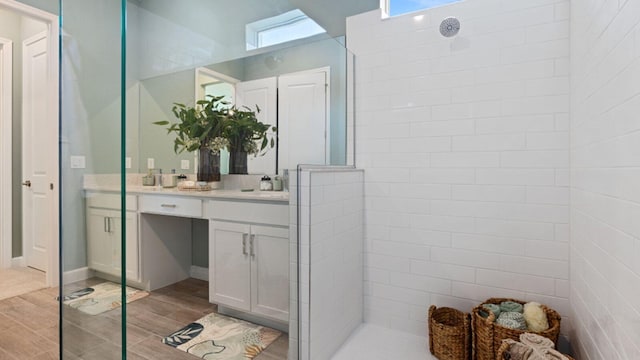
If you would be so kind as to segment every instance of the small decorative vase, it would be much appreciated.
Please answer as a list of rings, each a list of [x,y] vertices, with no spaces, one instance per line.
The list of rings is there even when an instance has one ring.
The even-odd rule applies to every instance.
[[[214,155],[212,151],[204,146],[199,149],[197,180],[199,181],[212,182],[216,182],[220,181],[220,154]]]
[[[241,151],[231,150],[229,156],[230,154],[229,161],[229,174],[248,174],[247,165],[247,152]]]

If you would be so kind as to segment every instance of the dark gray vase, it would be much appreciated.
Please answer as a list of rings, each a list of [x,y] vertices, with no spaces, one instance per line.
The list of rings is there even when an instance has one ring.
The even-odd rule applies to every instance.
[[[199,150],[199,159],[197,178],[198,181],[213,182],[220,181],[220,158],[219,154],[215,155],[211,150],[205,147],[201,147]]]
[[[229,174],[248,174],[247,165],[247,152],[241,151],[231,151],[229,161]]]

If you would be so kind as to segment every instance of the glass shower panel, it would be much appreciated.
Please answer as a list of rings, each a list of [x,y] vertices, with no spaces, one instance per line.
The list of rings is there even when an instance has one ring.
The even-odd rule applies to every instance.
[[[61,4],[62,138],[62,259],[63,265],[62,348],[67,357],[187,358],[186,349],[209,351],[215,337],[209,338],[207,327],[220,321],[248,327],[261,338],[271,339],[257,346],[245,346],[246,336],[230,347],[272,358],[293,358],[310,353],[308,345],[301,353],[299,342],[311,339],[299,326],[300,319],[309,319],[309,310],[298,303],[300,277],[309,275],[299,265],[298,255],[309,256],[310,249],[299,246],[296,193],[259,193],[261,175],[282,176],[285,190],[295,190],[297,164],[345,165],[352,154],[353,110],[349,99],[353,60],[340,41],[323,35],[257,50],[246,51],[246,24],[256,19],[247,17],[247,6],[269,18],[294,9],[287,0],[234,2],[223,10],[201,1],[144,0],[115,2],[107,0],[63,0]],[[246,175],[223,175],[219,190],[199,193],[172,189],[173,171],[195,181],[198,156],[192,152],[175,153],[174,137],[155,121],[178,121],[172,109],[176,102],[191,107],[219,82],[224,82],[225,95],[235,100],[247,96],[247,89],[256,84],[275,84],[279,97],[273,96],[274,124],[279,127],[277,144],[259,167],[250,167]],[[236,290],[241,283],[244,299],[224,292]],[[310,293],[308,278],[301,293]],[[195,343],[182,344],[189,335]],[[253,197],[240,190],[253,189]],[[304,145],[313,142],[312,152]],[[301,137],[311,135],[308,142]]]
[[[63,358],[77,358],[94,359],[101,358],[118,359],[122,357],[124,332],[122,328],[124,309],[122,302],[122,261],[127,245],[123,250],[122,244],[131,233],[136,220],[135,212],[122,211],[123,190],[121,184],[122,123],[121,68],[121,20],[123,15],[120,1],[104,0],[62,0],[61,5],[61,50],[60,59],[61,81],[61,258],[62,267],[61,346]],[[135,207],[135,203],[127,202],[127,210]]]
[[[326,53],[333,56],[331,69],[330,93],[328,103],[331,108],[328,123],[332,155],[326,164],[311,161],[299,163],[290,173],[294,175],[291,180],[291,198],[292,214],[296,215],[290,226],[292,241],[299,252],[297,270],[299,293],[298,298],[299,360],[312,359],[329,360],[363,320],[363,256],[364,242],[363,238],[364,202],[363,172],[355,169],[355,115],[354,110],[355,56],[340,43],[335,41],[332,50]]]

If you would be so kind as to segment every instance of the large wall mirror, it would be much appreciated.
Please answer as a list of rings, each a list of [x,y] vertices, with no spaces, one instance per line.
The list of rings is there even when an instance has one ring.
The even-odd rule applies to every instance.
[[[254,110],[259,106],[258,121],[277,126],[277,144],[262,156],[248,156],[248,170],[249,174],[276,174],[287,168],[295,168],[298,163],[343,165],[347,163],[347,90],[352,73],[348,68],[351,55],[344,47],[342,37],[333,38],[325,32],[311,33],[301,39],[277,43],[289,30],[277,32],[278,24],[264,24],[265,19],[278,18],[296,9],[287,0],[268,1],[268,5],[258,1],[250,7],[228,0],[222,21],[215,7],[203,5],[201,15],[207,26],[193,19],[189,22],[182,21],[180,6],[173,0],[148,1],[142,0],[129,3],[129,16],[137,19],[129,31],[139,44],[131,50],[135,64],[129,72],[138,80],[130,89],[129,102],[137,102],[137,114],[130,113],[128,121],[138,123],[138,131],[131,133],[127,155],[132,158],[131,172],[146,172],[153,158],[153,168],[168,171],[174,169],[180,173],[193,173],[197,155],[193,153],[175,154],[173,144],[174,134],[167,134],[166,128],[152,124],[160,120],[176,121],[171,109],[174,103],[193,105],[208,95],[223,96],[238,107],[246,106]],[[226,173],[228,154],[221,153],[221,174]],[[262,25],[267,31],[258,35]]]

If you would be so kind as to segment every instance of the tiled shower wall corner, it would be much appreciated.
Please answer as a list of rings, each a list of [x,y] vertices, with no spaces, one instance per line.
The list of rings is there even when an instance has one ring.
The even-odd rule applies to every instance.
[[[579,359],[640,359],[640,230],[640,0],[573,0],[572,5],[571,51],[572,63],[571,184],[571,301],[574,323],[573,344]]]
[[[307,359],[306,354],[310,354],[310,359],[329,359],[363,320],[363,210],[364,206],[363,191],[363,171],[349,168],[328,168],[316,167],[301,171],[300,184],[300,223],[301,275],[300,282],[301,292],[300,301],[302,305],[301,309],[302,329],[301,359]]]
[[[466,311],[488,297],[511,297],[549,304],[563,315],[563,333],[569,330],[569,108],[569,27],[570,7],[569,0],[472,0],[383,20],[377,10],[347,19],[347,45],[356,57],[356,166],[365,170],[365,321],[422,335],[426,334],[425,318],[429,304],[455,307]],[[459,35],[446,39],[437,31],[441,21],[452,15],[462,22]]]

